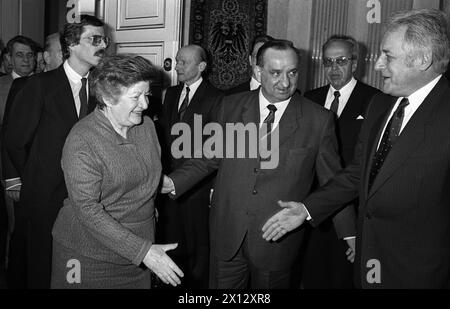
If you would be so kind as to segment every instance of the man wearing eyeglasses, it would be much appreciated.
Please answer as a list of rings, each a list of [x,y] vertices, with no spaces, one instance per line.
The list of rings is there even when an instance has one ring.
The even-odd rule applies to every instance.
[[[20,204],[26,217],[23,226],[16,226],[27,238],[27,262],[21,267],[26,269],[24,287],[35,288],[49,288],[50,284],[52,244],[51,230],[58,212],[67,196],[67,192],[60,164],[62,149],[67,135],[74,124],[93,109],[94,102],[89,97],[87,77],[91,68],[97,65],[105,53],[109,40],[104,33],[103,22],[93,16],[80,15],[80,23],[66,24],[61,32],[60,41],[65,62],[56,69],[31,77],[22,90],[17,95],[11,108],[7,129],[5,133],[5,146],[12,163],[19,174],[15,188],[20,191]]]
[[[345,36],[331,36],[322,47],[323,57],[323,66],[328,85],[306,92],[304,96],[334,112],[337,118],[336,132],[338,137],[339,151],[344,165],[349,164],[352,158],[357,139],[368,103],[372,97],[378,90],[355,79],[354,75],[357,69],[358,55],[358,44],[353,38]],[[321,224],[317,229],[311,229],[303,267],[303,287],[308,288],[352,288],[352,263],[354,259],[355,247],[355,208],[356,200],[341,211]]]

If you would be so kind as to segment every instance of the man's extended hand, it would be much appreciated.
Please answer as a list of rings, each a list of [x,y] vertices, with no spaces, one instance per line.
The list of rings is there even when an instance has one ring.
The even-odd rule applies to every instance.
[[[283,209],[270,218],[264,225],[262,229],[263,233],[263,238],[268,241],[276,241],[287,233],[293,230],[301,225],[305,220],[308,216],[308,214],[304,205],[304,204],[297,202],[288,202],[278,201],[279,206],[283,208]]]
[[[175,187],[173,182],[172,179],[165,175],[163,175],[163,182],[161,190],[161,193],[165,194],[170,193],[174,191],[175,191]]]

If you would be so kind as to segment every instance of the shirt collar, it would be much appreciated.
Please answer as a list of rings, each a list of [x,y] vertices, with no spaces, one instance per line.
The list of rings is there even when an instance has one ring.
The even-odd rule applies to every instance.
[[[292,98],[287,99],[287,100],[274,103],[269,102],[265,97],[262,92],[262,89],[260,89],[259,93],[259,97],[260,111],[262,111],[265,109],[267,109],[267,105],[272,104],[276,106],[278,111],[280,108],[284,110],[287,105],[288,105],[291,99]]]
[[[12,78],[15,79],[20,78],[23,77],[18,74],[13,70],[11,73]],[[33,73],[31,73],[27,76],[29,76],[33,75]]]
[[[194,94],[200,85],[203,80],[203,79],[201,76],[198,80],[189,86],[186,84],[184,84],[183,89],[185,92],[186,87],[189,87],[190,92],[188,93],[193,94]]]
[[[250,82],[250,90],[254,90],[259,88],[261,84],[252,76]]]
[[[349,97],[357,83],[356,79],[353,76],[350,81],[339,90],[335,89],[330,83],[330,90],[329,90],[334,96],[334,92],[338,90],[341,96],[346,96],[344,97],[348,96]]]
[[[412,105],[420,105],[425,99],[436,85],[439,81],[442,76],[442,74],[441,74],[430,82],[421,88],[417,90],[408,97],[409,103]]]
[[[64,70],[68,78],[72,83],[77,84],[81,82],[81,80],[83,77],[76,72],[69,64],[67,60],[66,60],[63,65]],[[89,74],[89,73],[84,77],[87,78]]]

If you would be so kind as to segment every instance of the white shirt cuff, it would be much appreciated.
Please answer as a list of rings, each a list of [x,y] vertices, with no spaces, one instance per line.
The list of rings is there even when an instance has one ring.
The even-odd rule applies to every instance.
[[[306,220],[308,221],[312,220],[312,218],[309,212],[306,207],[306,205],[302,203],[303,206],[307,214],[307,216]]]

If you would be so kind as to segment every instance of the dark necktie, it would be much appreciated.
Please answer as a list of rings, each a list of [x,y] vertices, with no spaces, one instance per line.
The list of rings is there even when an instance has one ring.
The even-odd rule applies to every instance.
[[[333,112],[337,115],[338,113],[339,101],[340,93],[339,91],[335,91],[334,94],[334,100],[332,102],[330,109]]]
[[[179,114],[179,120],[181,121],[186,111],[189,104],[189,96],[190,88],[188,87],[186,87],[186,94],[184,99],[179,109],[178,116]]]
[[[269,110],[270,111],[268,116],[265,118],[264,123],[267,124],[267,130],[266,134],[269,134],[272,130],[272,126],[274,122],[275,118],[275,113],[277,109],[275,105],[271,104],[267,105],[267,107]]]
[[[81,80],[82,86],[79,92],[80,104],[79,120],[80,119],[81,119],[87,115],[88,111],[88,104],[86,87],[87,83],[87,79],[86,78],[82,78]]]
[[[271,142],[271,138],[272,126],[274,122],[275,118],[275,113],[277,109],[274,104],[270,104],[266,106],[269,110],[269,115],[265,118],[263,122],[266,126],[263,125],[260,131],[260,139],[262,142],[262,139],[266,138],[266,145],[267,149],[272,149]],[[270,158],[261,158],[261,160],[267,160]]]
[[[368,189],[370,190],[371,187],[385,160],[390,151],[398,138],[403,121],[404,115],[404,109],[409,103],[408,98],[403,98],[400,103],[398,107],[391,118],[385,130],[379,147],[375,154],[373,160],[370,174],[369,179],[369,185]]]

